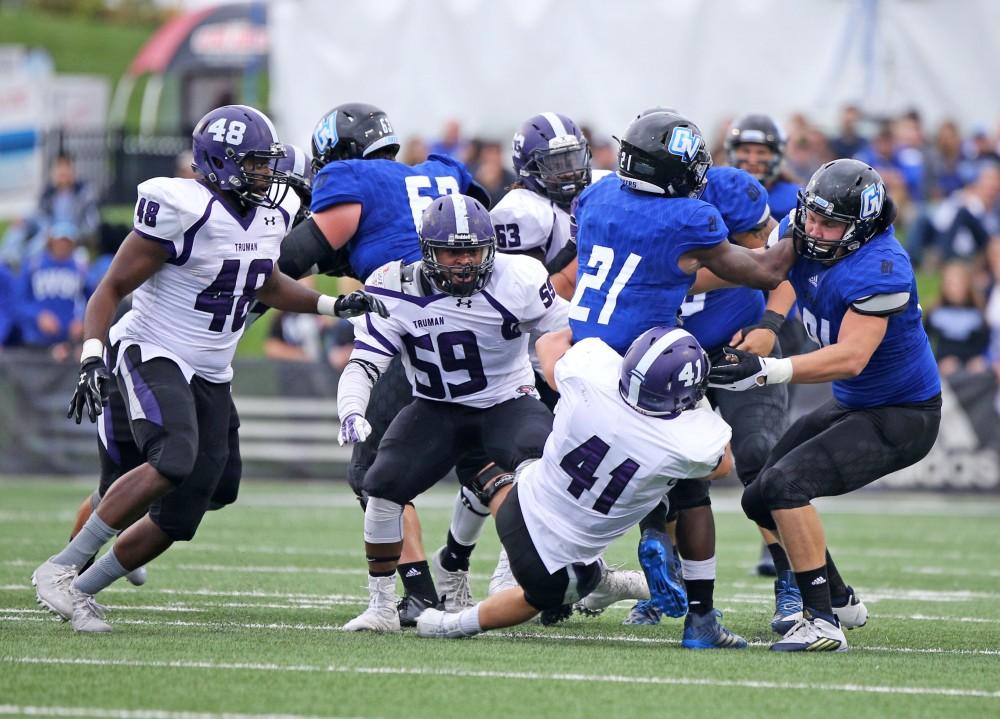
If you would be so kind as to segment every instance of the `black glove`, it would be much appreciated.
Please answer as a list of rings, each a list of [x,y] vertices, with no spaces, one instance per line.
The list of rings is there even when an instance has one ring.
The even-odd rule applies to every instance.
[[[373,312],[384,318],[389,318],[389,311],[379,298],[363,290],[357,290],[347,295],[342,295],[337,298],[334,307],[335,314],[341,318],[351,318]]]
[[[730,347],[726,347],[721,361],[713,364],[708,375],[709,386],[734,391],[743,391],[764,383],[758,382],[758,378],[766,376],[766,367],[764,361],[757,355]]]
[[[78,382],[68,409],[67,418],[74,418],[77,424],[81,423],[83,412],[85,408],[91,422],[96,422],[98,416],[102,414],[102,404],[108,399],[110,376],[103,360],[98,357],[90,357],[81,363]]]

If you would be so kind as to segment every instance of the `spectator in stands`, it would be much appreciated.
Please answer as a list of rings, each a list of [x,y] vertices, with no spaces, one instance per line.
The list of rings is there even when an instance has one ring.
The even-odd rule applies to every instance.
[[[400,161],[410,166],[418,164],[425,161],[428,155],[428,148],[426,142],[420,137],[415,135],[408,138],[404,144]]]
[[[0,348],[8,346],[13,343],[16,325],[15,280],[14,273],[4,264],[0,262]]]
[[[859,126],[863,115],[856,105],[847,105],[842,109],[839,131],[839,135],[830,140],[830,148],[833,155],[838,158],[854,158],[869,148],[869,141],[861,135]]]
[[[983,297],[974,288],[972,267],[965,262],[951,261],[943,267],[940,303],[926,314],[925,323],[942,376],[947,376],[963,368],[973,373],[987,369],[986,353],[989,345],[990,333],[984,313]]]
[[[476,140],[473,144],[477,146],[473,172],[475,180],[490,194],[491,204],[495,206],[506,193],[508,188],[516,179],[514,174],[506,167],[503,152],[499,142]]]
[[[441,138],[433,143],[430,148],[430,153],[449,155],[454,158],[467,164],[470,162],[467,155],[468,149],[468,145],[462,137],[461,130],[461,125],[457,119],[450,119],[444,125]]]
[[[21,269],[15,292],[18,320],[22,341],[26,346],[53,347],[61,343],[80,340],[82,332],[82,319],[85,302],[83,292],[86,268],[74,255],[79,234],[75,226],[64,222],[53,225],[48,233],[48,239],[42,252],[26,261]]]
[[[974,182],[954,195],[954,213],[949,223],[940,222],[941,231],[938,244],[939,253],[945,260],[958,259],[972,260],[983,255],[991,237],[1000,234],[1000,162],[982,162]]]
[[[87,183],[77,178],[74,160],[68,153],[59,153],[50,171],[50,181],[43,190],[35,210],[30,216],[12,225],[4,237],[2,250],[3,260],[9,263],[19,265],[28,257],[41,251],[46,242],[49,228],[57,223],[68,223],[76,227],[78,236],[82,242],[88,242],[96,232],[100,219],[96,195]]]
[[[925,185],[925,177],[924,140],[920,117],[916,111],[911,111],[897,119],[893,125],[893,140],[892,159],[902,176],[911,200],[921,204],[926,200]]]
[[[120,224],[114,224],[102,222],[99,227],[97,245],[97,256],[90,261],[85,279],[84,290],[87,300],[91,296],[110,265],[117,250],[130,230],[129,226]]]
[[[319,362],[322,357],[322,347],[320,319],[316,316],[306,316],[295,313],[275,312],[264,348],[265,356],[271,359],[298,362]]]
[[[192,151],[188,150],[184,150],[177,154],[175,162],[175,177],[187,179],[197,179],[201,174],[194,166],[194,157]]]
[[[336,320],[328,331],[323,333],[328,363],[338,372],[342,371],[349,361],[354,345],[354,328],[352,322],[345,320]]]
[[[928,151],[926,161],[928,199],[940,201],[960,189],[966,184],[962,171],[964,157],[962,149],[962,139],[957,124],[951,120],[945,120],[938,128],[933,146]]]

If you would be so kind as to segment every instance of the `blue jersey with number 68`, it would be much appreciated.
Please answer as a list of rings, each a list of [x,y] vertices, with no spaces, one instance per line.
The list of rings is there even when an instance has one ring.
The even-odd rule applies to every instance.
[[[587,188],[581,195],[575,212],[579,263],[576,290],[569,310],[574,341],[596,336],[623,355],[634,339],[646,330],[656,326],[677,326],[679,309],[696,276],[682,271],[678,265],[679,258],[687,252],[714,246],[726,240],[728,231],[720,213],[712,205],[697,199],[665,197],[634,191],[625,187],[617,176],[608,176]]]
[[[357,277],[367,277],[384,264],[398,260],[408,263],[421,259],[418,234],[421,213],[435,198],[451,193],[465,193],[474,180],[462,163],[445,155],[431,155],[425,162],[412,166],[390,160],[347,160],[330,162],[314,178],[311,211],[317,213],[339,204],[361,203],[362,210],[357,232],[346,246],[351,266]]]

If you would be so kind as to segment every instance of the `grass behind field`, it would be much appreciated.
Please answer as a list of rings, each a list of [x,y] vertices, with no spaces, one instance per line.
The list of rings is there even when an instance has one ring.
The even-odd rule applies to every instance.
[[[456,718],[504,716],[558,717],[703,716],[770,716],[791,711],[802,716],[997,716],[1000,712],[1000,570],[996,564],[998,501],[904,500],[895,495],[822,504],[830,543],[844,574],[868,604],[872,617],[867,627],[849,633],[850,653],[839,655],[782,656],[768,653],[771,583],[751,575],[759,544],[731,494],[716,499],[720,565],[716,597],[730,627],[754,643],[748,651],[692,652],[679,648],[681,621],[640,629],[620,626],[629,605],[625,602],[595,619],[576,618],[553,629],[534,625],[463,641],[420,640],[410,632],[391,636],[343,634],[337,628],[362,610],[366,601],[360,513],[343,484],[246,483],[238,506],[208,516],[195,542],[177,546],[152,564],[146,587],[114,586],[100,597],[110,606],[115,632],[105,636],[77,636],[36,607],[28,579],[33,568],[62,545],[79,502],[91,483],[21,480],[0,483],[0,713],[175,718],[188,711],[213,719],[222,714]],[[445,534],[453,495],[443,488],[417,500],[429,551],[436,548]],[[498,540],[489,526],[473,558],[473,592],[481,597],[496,558]],[[635,531],[612,548],[608,559],[634,567]]]

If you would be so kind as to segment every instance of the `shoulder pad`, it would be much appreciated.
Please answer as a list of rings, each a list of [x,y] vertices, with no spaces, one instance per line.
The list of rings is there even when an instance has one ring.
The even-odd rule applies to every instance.
[[[402,284],[402,276],[404,268],[401,261],[394,261],[381,266],[372,273],[365,282],[366,286],[375,287],[396,291],[400,291]],[[410,269],[411,266],[404,269]]]

